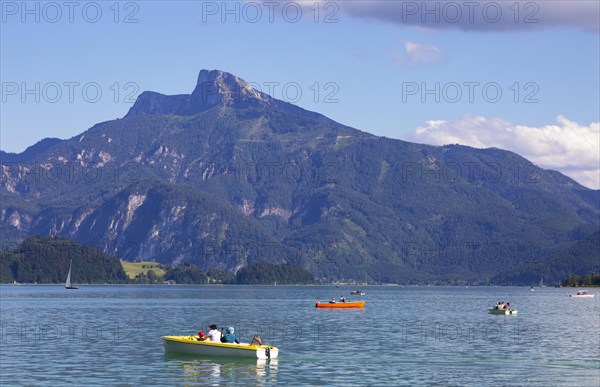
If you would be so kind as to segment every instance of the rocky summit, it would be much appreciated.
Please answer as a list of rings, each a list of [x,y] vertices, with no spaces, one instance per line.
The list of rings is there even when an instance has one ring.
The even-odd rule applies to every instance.
[[[218,70],[202,70],[199,74],[196,87],[191,94],[169,96],[153,92],[143,92],[128,113],[127,117],[138,115],[194,115],[216,106],[239,106],[243,104],[260,103],[268,103],[273,99],[266,94],[256,91],[245,81],[231,74]]]

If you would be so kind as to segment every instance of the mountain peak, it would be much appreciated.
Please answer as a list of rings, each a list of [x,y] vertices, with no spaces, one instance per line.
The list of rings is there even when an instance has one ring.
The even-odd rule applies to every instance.
[[[191,96],[196,100],[200,99],[200,102],[213,106],[217,104],[230,105],[245,101],[257,101],[268,102],[269,96],[256,90],[246,81],[230,73],[219,70],[201,70],[198,76],[197,84]]]
[[[196,87],[201,86],[207,84],[212,84],[221,88],[221,90],[240,89],[246,89],[251,88],[249,83],[242,79],[230,73],[220,70],[208,70],[204,69],[199,72]]]
[[[227,106],[252,103],[268,103],[272,101],[272,97],[256,90],[246,81],[230,73],[220,70],[200,70],[196,86],[191,94],[176,95],[170,96],[154,92],[146,91],[139,95],[134,105],[129,111],[127,116],[146,115],[193,115],[218,105]]]

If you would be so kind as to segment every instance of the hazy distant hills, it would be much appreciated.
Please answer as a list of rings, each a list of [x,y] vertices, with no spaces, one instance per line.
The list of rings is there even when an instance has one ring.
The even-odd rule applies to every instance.
[[[221,71],[201,71],[192,94],[172,96],[144,91],[124,118],[102,123],[69,140],[44,140],[20,155],[2,153],[0,225],[3,245],[13,245],[30,234],[59,235],[96,246],[107,253],[125,259],[155,260],[169,264],[190,261],[204,269],[216,268],[236,271],[257,260],[297,263],[326,279],[352,279],[384,282],[455,281],[529,281],[527,275],[537,276],[538,266],[516,279],[497,275],[513,268],[525,269],[535,261],[558,265],[552,258],[599,230],[600,191],[587,189],[559,172],[540,169],[517,154],[497,149],[477,149],[455,145],[436,147],[373,136],[254,90],[242,79]],[[563,255],[569,264],[553,272],[557,281],[589,260],[588,252]]]
[[[600,251],[600,232],[595,232],[586,238],[571,245],[567,248],[549,257],[541,257],[511,270],[506,270],[493,278],[493,282],[508,284],[524,284],[537,285],[542,278],[548,286],[557,285],[562,282],[562,276],[566,273],[575,274],[581,276],[592,273],[600,273],[600,260],[598,256]]]

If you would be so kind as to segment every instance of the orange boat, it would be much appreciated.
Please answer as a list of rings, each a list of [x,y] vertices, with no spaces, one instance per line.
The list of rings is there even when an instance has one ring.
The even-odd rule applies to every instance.
[[[365,302],[366,301],[352,302],[320,302],[318,299],[314,305],[318,308],[364,308]]]

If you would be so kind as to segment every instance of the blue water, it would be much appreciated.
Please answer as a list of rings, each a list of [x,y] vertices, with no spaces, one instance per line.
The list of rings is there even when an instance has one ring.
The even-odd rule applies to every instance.
[[[294,286],[83,286],[78,290],[67,290],[58,285],[0,286],[1,343],[0,352],[0,385],[5,386],[111,385],[139,386],[194,385],[347,385],[506,386],[600,386],[600,294],[592,299],[569,299],[572,289],[538,288],[534,293],[523,287],[363,287],[366,296],[350,296],[351,287]],[[248,342],[256,331],[270,344],[280,347],[279,359],[268,361],[165,356],[160,336],[193,334],[213,323],[222,326],[234,325],[237,334]],[[367,301],[365,310],[326,310],[313,308],[316,299],[326,300],[340,296]],[[517,316],[488,315],[486,308],[498,301],[508,301],[519,311]]]

